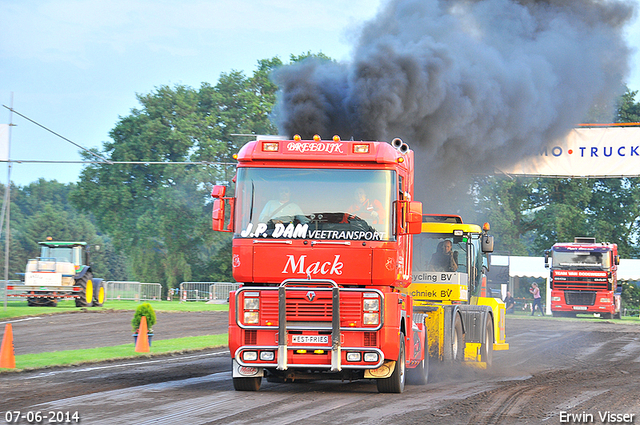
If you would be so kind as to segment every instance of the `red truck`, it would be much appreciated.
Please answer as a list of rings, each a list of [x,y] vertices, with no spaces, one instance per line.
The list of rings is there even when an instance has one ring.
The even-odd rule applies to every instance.
[[[620,318],[620,296],[622,288],[617,279],[617,269],[620,259],[617,250],[617,245],[610,243],[597,243],[594,237],[576,237],[573,243],[555,243],[550,251],[545,251],[545,267],[549,267],[549,261],[551,257],[551,311],[554,316],[575,316],[580,313],[592,314],[597,313],[604,318]]]
[[[322,140],[318,136],[306,141],[295,135],[294,140],[259,139],[248,143],[234,157],[238,160],[234,196],[226,196],[226,186],[215,186],[213,190],[213,230],[233,232],[232,256],[233,276],[243,286],[229,297],[229,344],[232,360],[234,389],[246,391],[259,391],[263,377],[272,382],[287,382],[322,379],[375,379],[380,392],[401,393],[405,386],[405,375],[419,384],[427,382],[428,356],[425,362],[426,332],[423,315],[414,314],[412,296],[402,291],[411,283],[412,235],[421,233],[422,203],[413,201],[414,177],[414,155],[405,143],[396,138],[392,143],[360,141]],[[229,223],[224,219],[227,206],[230,211]]]

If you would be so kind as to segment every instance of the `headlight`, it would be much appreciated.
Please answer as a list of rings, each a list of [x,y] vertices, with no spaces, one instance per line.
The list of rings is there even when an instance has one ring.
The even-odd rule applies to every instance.
[[[611,298],[600,298],[600,302],[603,303],[611,303]]]
[[[247,324],[258,324],[259,322],[259,316],[258,312],[257,312],[248,311],[244,312],[244,323]]]
[[[363,310],[366,311],[379,311],[379,300],[380,299],[377,298],[373,299],[364,299],[363,302]]]
[[[551,297],[551,301],[553,302],[557,302],[561,301],[561,297]]]
[[[347,361],[352,362],[359,362],[361,359],[361,354],[358,352],[348,352],[346,356]]]
[[[255,310],[259,309],[259,298],[244,298],[244,309],[247,310]]]
[[[364,361],[367,362],[377,362],[378,360],[378,354],[376,353],[365,353],[364,356]]]
[[[378,325],[379,323],[379,314],[377,313],[364,313],[363,316],[363,324],[366,325]]]
[[[275,357],[275,353],[271,351],[261,351],[260,354],[260,360],[265,361],[273,361]]]
[[[244,352],[243,353],[243,360],[246,361],[253,361],[257,360],[258,356],[257,352],[255,351],[246,351]]]

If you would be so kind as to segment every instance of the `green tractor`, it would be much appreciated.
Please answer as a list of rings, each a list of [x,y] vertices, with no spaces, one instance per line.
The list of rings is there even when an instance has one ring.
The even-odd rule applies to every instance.
[[[86,242],[64,242],[48,240],[39,243],[41,251],[38,258],[29,260],[26,267],[23,294],[27,299],[29,306],[56,306],[59,299],[68,298],[74,298],[77,307],[103,306],[106,298],[106,290],[102,279],[94,278],[89,261],[89,248]],[[96,251],[99,246],[95,246]]]

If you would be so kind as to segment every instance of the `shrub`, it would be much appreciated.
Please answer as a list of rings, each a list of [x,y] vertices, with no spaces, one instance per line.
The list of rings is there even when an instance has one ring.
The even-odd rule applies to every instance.
[[[141,303],[136,309],[134,316],[132,320],[132,327],[134,332],[137,332],[140,326],[142,316],[146,316],[148,331],[151,332],[153,326],[156,322],[156,315],[152,306],[148,303]]]

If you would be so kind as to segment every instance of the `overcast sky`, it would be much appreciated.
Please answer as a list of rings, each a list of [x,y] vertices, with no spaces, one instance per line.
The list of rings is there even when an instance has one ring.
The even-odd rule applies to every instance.
[[[346,61],[360,26],[374,15],[385,0],[307,0],[303,2],[286,0],[154,0],[47,0],[1,0],[0,9],[0,104],[9,106],[13,95],[13,106],[16,111],[86,148],[100,147],[119,118],[139,106],[135,95],[149,93],[157,86],[182,84],[198,88],[203,81],[215,84],[223,71],[242,70],[251,75],[258,60],[278,56],[286,61],[290,54],[300,54],[307,51],[322,52],[339,61]],[[10,155],[13,160],[81,160],[77,147],[14,114]],[[14,163],[11,172],[11,181],[22,186],[42,178],[66,183],[76,181],[82,168],[81,164],[38,164]],[[628,32],[629,44],[635,49],[628,86],[633,90],[640,90],[640,24],[636,15]],[[7,109],[0,108],[0,123],[8,123],[11,115]],[[3,163],[0,167],[0,182],[6,185],[8,168]]]

